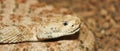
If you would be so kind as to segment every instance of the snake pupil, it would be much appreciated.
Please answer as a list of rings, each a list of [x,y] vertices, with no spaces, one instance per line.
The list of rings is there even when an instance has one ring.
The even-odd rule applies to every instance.
[[[63,23],[65,27],[67,25],[69,24],[66,22]]]

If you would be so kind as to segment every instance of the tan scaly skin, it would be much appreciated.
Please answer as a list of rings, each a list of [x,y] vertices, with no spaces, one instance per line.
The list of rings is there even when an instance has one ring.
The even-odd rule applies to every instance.
[[[33,0],[25,1],[20,1],[24,3],[22,3],[22,4],[14,0],[1,0],[0,3],[0,43],[14,43],[28,41],[39,41],[47,39],[56,38],[63,36],[74,34],[78,31],[79,31],[81,22],[79,18],[75,16],[69,15],[67,13],[67,15],[52,13],[54,12],[48,12],[54,9],[54,7],[52,6],[34,6]],[[41,14],[39,13],[43,13],[46,11],[42,11],[44,10],[49,11],[45,13],[47,14]]]

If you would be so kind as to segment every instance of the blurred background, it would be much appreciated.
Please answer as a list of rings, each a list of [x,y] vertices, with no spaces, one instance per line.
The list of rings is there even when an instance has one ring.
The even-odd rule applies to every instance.
[[[50,5],[51,5],[51,4],[59,7],[63,7],[67,8],[72,11],[79,16],[82,16],[80,17],[82,20],[94,34],[96,39],[96,40],[95,44],[96,42],[95,50],[98,51],[120,51],[120,0],[38,0],[43,3],[44,2]]]

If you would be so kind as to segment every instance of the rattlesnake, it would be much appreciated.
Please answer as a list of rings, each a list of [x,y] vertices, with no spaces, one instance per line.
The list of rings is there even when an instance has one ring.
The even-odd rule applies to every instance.
[[[81,23],[80,19],[77,16],[68,14],[61,14],[62,12],[66,10],[67,9],[59,9],[57,10],[56,8],[56,12],[57,13],[51,12],[55,10],[53,6],[49,5],[39,4],[41,3],[36,2],[36,0],[28,0],[30,1],[24,0],[0,0],[0,43],[13,43],[27,41],[38,41],[42,40],[47,39],[55,38],[67,35],[70,35],[76,33],[78,31],[79,31]],[[58,11],[60,12],[57,12]]]

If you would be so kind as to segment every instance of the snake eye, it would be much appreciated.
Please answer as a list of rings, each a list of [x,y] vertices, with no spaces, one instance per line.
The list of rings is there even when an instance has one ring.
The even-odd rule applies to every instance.
[[[64,26],[68,25],[67,21],[66,20],[63,24]]]

